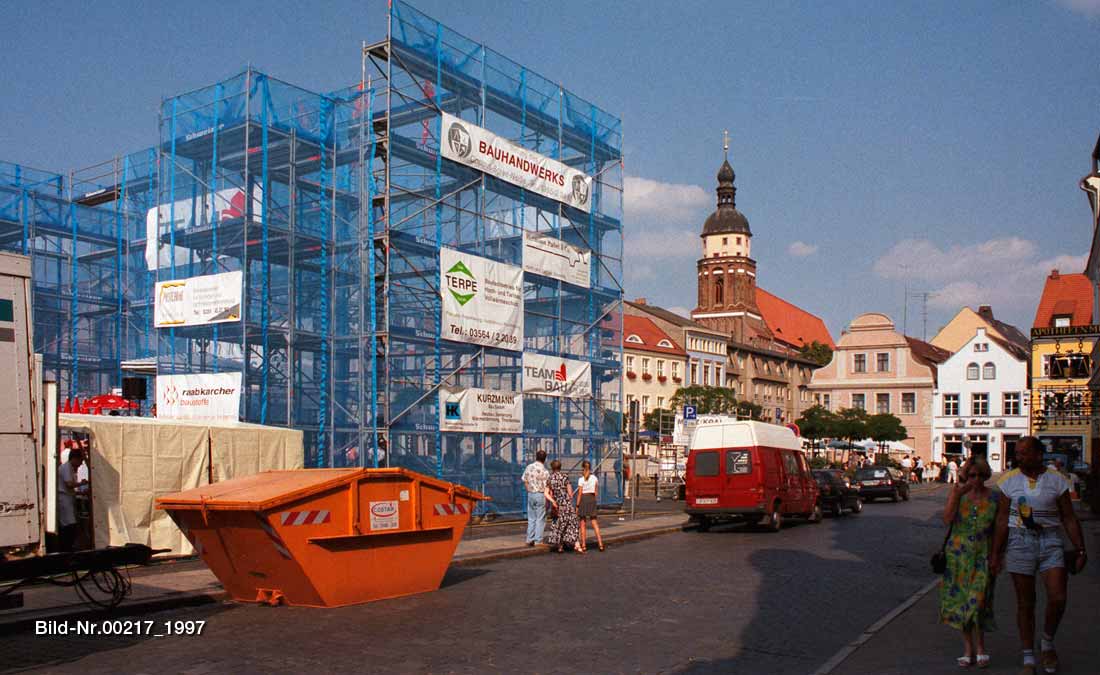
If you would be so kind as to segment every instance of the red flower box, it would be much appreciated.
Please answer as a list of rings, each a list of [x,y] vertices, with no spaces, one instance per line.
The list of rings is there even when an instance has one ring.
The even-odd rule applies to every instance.
[[[626,375],[630,380],[636,379],[637,376],[635,372],[631,371],[626,371]]]
[[[644,381],[648,381],[652,380],[652,375],[649,373],[645,373],[641,376]]]
[[[667,381],[667,377],[663,375],[659,375],[657,379],[660,383],[664,383]]]
[[[676,376],[672,378],[674,383],[681,383],[682,381],[682,379],[680,377]]]

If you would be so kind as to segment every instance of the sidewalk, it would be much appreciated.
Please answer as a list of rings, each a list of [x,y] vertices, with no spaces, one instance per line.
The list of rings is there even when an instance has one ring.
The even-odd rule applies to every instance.
[[[0,634],[33,629],[34,621],[100,617],[130,617],[136,614],[184,606],[218,602],[226,597],[221,585],[200,560],[184,560],[131,569],[132,594],[110,614],[95,610],[81,603],[74,588],[41,584],[21,588],[24,594],[24,605],[21,609],[0,611]],[[452,565],[468,566],[509,558],[547,554],[550,550],[544,546],[528,547],[524,545],[525,524],[510,523],[499,526],[500,534],[493,532],[494,526],[476,526],[468,529],[455,554]],[[605,544],[613,545],[681,530],[687,520],[682,511],[642,516],[631,522],[628,515],[601,513],[600,522]],[[595,536],[589,531],[590,545],[595,550]],[[470,537],[471,529],[477,533]]]
[[[961,638],[956,631],[938,623],[938,585],[933,585],[927,593],[893,619],[889,615],[870,627],[855,643],[860,643],[854,651],[831,669],[817,671],[836,675],[955,674],[961,672],[954,660],[963,653]],[[1100,549],[1100,519],[1080,512],[1087,550],[1093,555],[1083,573],[1070,577],[1067,611],[1055,640],[1061,663],[1060,673],[1100,673],[1100,658],[1095,641],[1096,608],[1100,606],[1100,561],[1095,557]],[[1021,663],[1015,620],[1015,597],[1010,578],[1003,573],[997,580],[994,605],[998,630],[986,636],[986,647],[992,657],[990,668],[982,671],[972,667],[972,672],[997,673],[1018,673]],[[1042,627],[1041,609],[1036,618],[1037,632]],[[1040,590],[1038,602],[1040,608],[1044,606],[1043,594]]]

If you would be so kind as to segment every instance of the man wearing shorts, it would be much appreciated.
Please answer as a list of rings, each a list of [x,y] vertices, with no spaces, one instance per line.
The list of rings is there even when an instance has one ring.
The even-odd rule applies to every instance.
[[[991,557],[991,569],[994,576],[1003,568],[1011,574],[1017,598],[1017,623],[1023,652],[1024,674],[1036,673],[1034,646],[1036,574],[1041,578],[1047,594],[1040,659],[1044,673],[1057,673],[1058,658],[1052,642],[1065,610],[1067,587],[1067,564],[1078,572],[1084,567],[1086,560],[1082,531],[1070,501],[1068,479],[1061,473],[1047,469],[1042,463],[1043,445],[1034,436],[1020,438],[1016,447],[1017,468],[1006,473],[997,481],[1000,494]],[[1062,526],[1076,549],[1075,559],[1066,561],[1062,546]]]

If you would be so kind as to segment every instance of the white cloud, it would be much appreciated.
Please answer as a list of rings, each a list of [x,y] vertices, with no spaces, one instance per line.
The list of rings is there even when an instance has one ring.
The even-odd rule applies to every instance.
[[[666,183],[635,176],[625,176],[624,181],[624,207],[627,219],[633,222],[639,219],[683,222],[696,218],[701,210],[711,207],[714,197],[698,185]],[[692,221],[693,226],[698,225]]]
[[[1054,269],[1067,273],[1083,272],[1086,255],[1064,255],[1039,259],[1037,243],[1018,237],[1006,237],[968,245],[955,245],[945,249],[930,241],[922,239],[910,239],[899,242],[874,263],[874,271],[880,278],[924,282],[932,294],[928,301],[930,307],[952,312],[966,306],[991,305],[996,313],[1024,315],[1033,311],[1041,293],[1045,277]]]
[[[788,254],[794,257],[806,257],[816,254],[819,248],[818,245],[810,244],[800,241],[795,241],[790,244],[787,250]]]
[[[1058,3],[1070,10],[1090,17],[1100,16],[1100,0],[1058,0]]]

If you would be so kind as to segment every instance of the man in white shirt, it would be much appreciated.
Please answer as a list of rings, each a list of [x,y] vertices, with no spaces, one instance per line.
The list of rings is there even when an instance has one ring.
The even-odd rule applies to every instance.
[[[79,527],[76,512],[76,495],[80,487],[88,483],[87,479],[79,479],[79,470],[84,460],[84,453],[80,447],[70,449],[67,461],[63,462],[59,468],[57,488],[57,514],[60,550],[67,552],[73,550]]]
[[[544,465],[547,455],[546,451],[540,450],[536,452],[536,460],[527,466],[521,476],[527,492],[527,516],[528,524],[526,536],[526,546],[532,546],[542,541],[545,527],[546,506],[545,493],[549,472]]]

